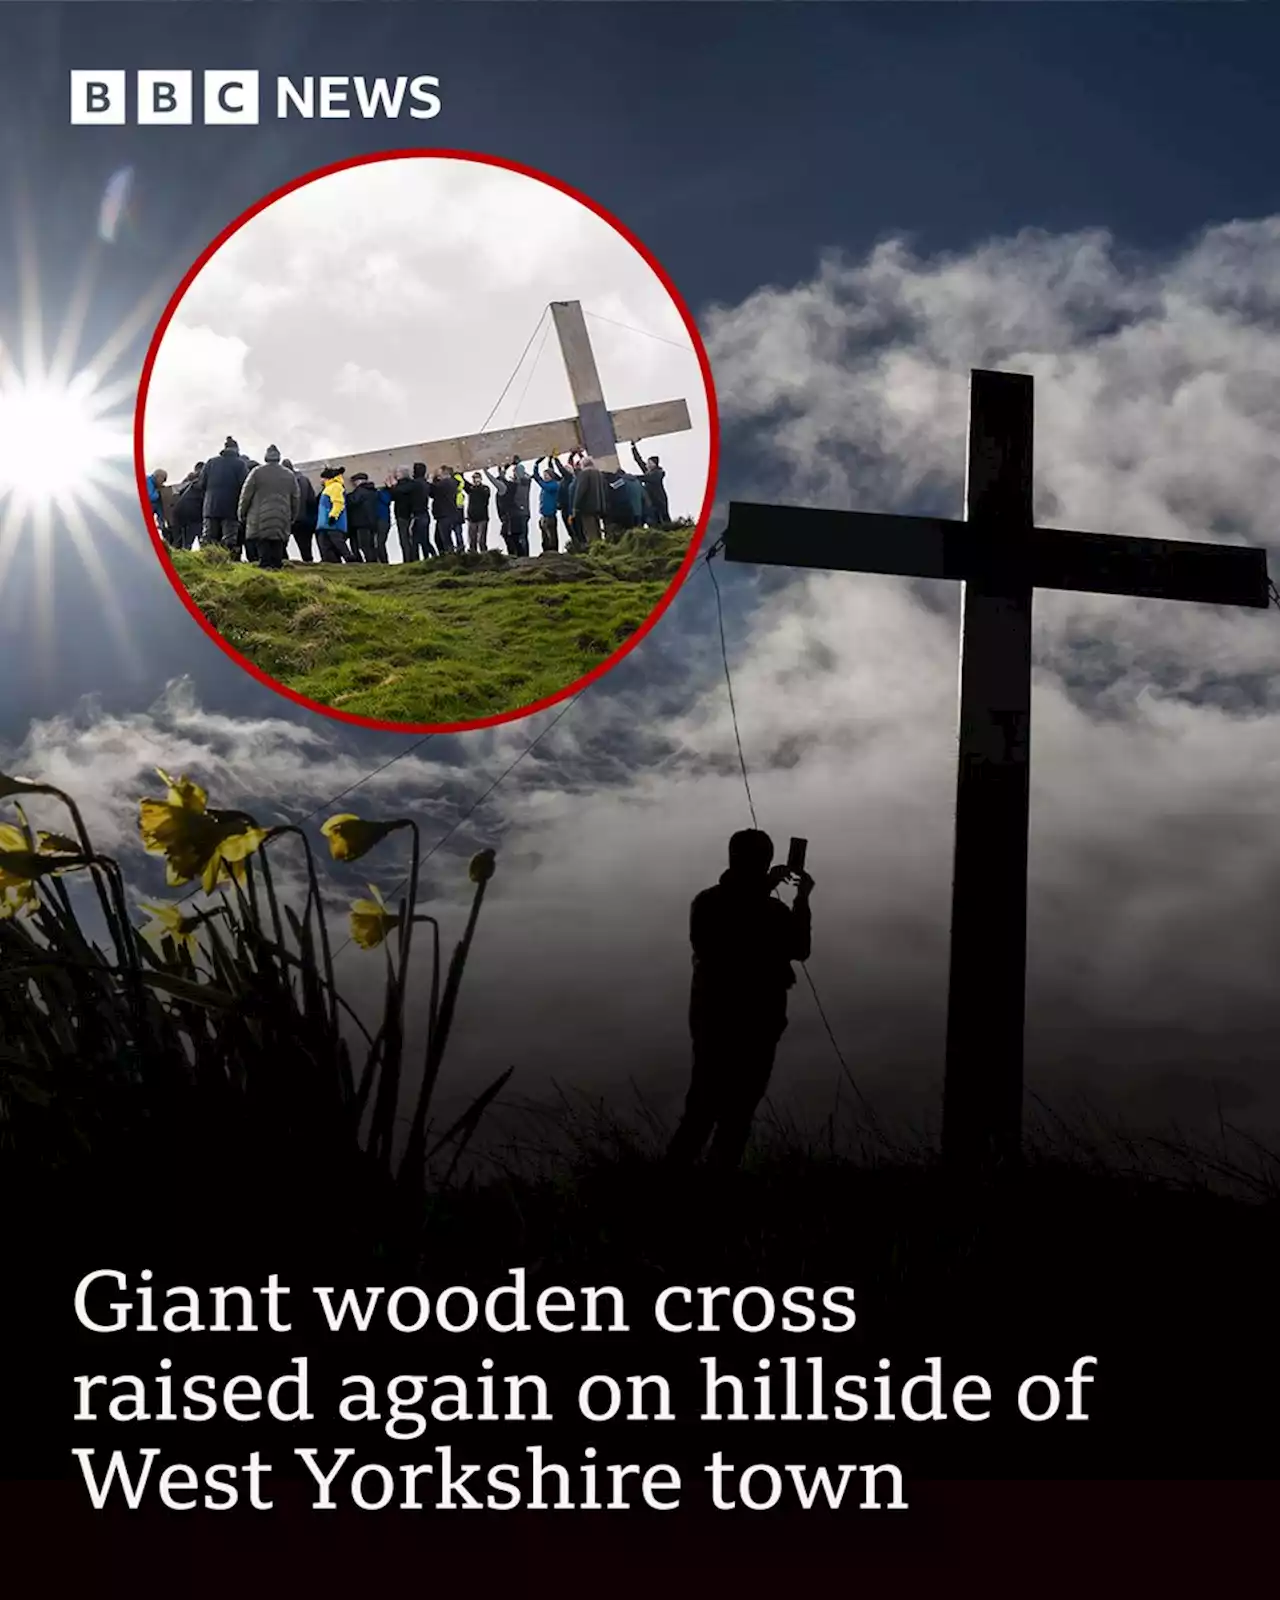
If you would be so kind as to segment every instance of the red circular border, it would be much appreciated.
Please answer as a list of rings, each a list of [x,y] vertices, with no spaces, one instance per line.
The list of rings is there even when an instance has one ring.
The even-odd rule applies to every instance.
[[[461,150],[417,148],[388,151],[350,158],[318,168],[274,190],[237,218],[210,243],[185,274],[163,312],[150,343],[140,376],[134,420],[134,454],[137,485],[146,526],[173,588],[205,633],[255,679],[290,701],[344,723],[382,731],[411,734],[464,732],[520,720],[578,694],[622,660],[651,630],[671,604],[692,569],[711,514],[720,454],[720,430],[716,393],[705,346],[690,311],[664,268],[634,234],[591,198],[558,179],[506,158]],[[602,663],[554,695],[501,714],[465,722],[420,724],[375,720],[339,710],[310,699],[280,683],[233,648],[201,612],[184,585],[152,518],[144,461],[143,430],[146,402],[155,361],[165,333],[191,283],[223,244],[255,216],[288,194],[337,172],[375,163],[413,158],[458,160],[500,168],[542,182],[577,201],[612,227],[638,253],[662,283],[685,324],[698,359],[707,400],[710,438],[706,491],[686,556],[665,593],[641,627]]]

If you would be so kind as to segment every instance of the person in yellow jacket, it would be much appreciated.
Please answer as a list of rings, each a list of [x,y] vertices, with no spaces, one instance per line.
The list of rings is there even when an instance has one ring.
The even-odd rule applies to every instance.
[[[348,562],[353,559],[347,543],[347,519],[345,501],[344,468],[326,466],[320,472],[322,487],[318,505],[316,529],[319,549],[322,561],[332,563]]]
[[[466,507],[467,499],[465,478],[461,472],[453,470],[453,476],[456,486],[456,508],[453,532],[454,545],[460,554],[465,549],[464,534],[464,527],[466,520]]]

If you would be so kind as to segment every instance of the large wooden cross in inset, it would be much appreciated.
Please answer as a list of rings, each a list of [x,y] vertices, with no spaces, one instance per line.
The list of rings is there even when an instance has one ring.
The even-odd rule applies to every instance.
[[[1270,603],[1266,554],[1262,549],[1062,531],[1033,525],[1033,379],[1024,375],[976,371],[971,374],[965,521],[945,520],[732,503],[724,536],[725,558],[740,562],[959,580],[963,583],[956,813],[943,1128],[943,1153],[966,1164],[1012,1159],[1020,1150],[1024,1040],[1032,595],[1040,587],[1264,608]]]
[[[584,448],[605,472],[618,470],[617,440],[647,440],[691,429],[687,403],[682,399],[611,411],[607,408],[581,302],[553,302],[550,307],[576,410],[573,417],[473,435],[409,444],[394,449],[330,456],[327,461],[294,462],[319,488],[319,470],[328,463],[344,465],[348,484],[354,472],[363,471],[378,484],[398,466],[424,461],[432,471],[445,464],[463,472],[486,469],[517,457],[527,462]]]

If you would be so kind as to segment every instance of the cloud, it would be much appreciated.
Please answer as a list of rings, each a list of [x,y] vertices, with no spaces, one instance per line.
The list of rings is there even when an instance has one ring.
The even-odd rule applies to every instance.
[[[1280,224],[1273,219],[1210,230],[1167,259],[1133,256],[1100,231],[1060,238],[1031,232],[939,258],[889,240],[862,262],[829,257],[806,283],[765,289],[705,319],[726,424],[725,495],[955,515],[962,503],[967,375],[972,366],[1030,371],[1037,377],[1037,508],[1054,525],[1175,537],[1273,540]],[[1280,1016],[1280,819],[1280,622],[1276,616],[1116,598],[1045,593],[1036,600],[1027,1086],[1063,1106],[1079,1093],[1134,1121],[1215,1125],[1219,1106],[1257,1133],[1280,1127],[1273,1057]],[[657,630],[570,711],[492,795],[484,793],[549,719],[425,745],[374,778],[352,808],[411,809],[433,840],[480,798],[483,803],[433,863],[433,892],[458,908],[462,856],[481,842],[500,845],[499,870],[476,944],[448,1072],[453,1093],[512,1063],[526,1093],[554,1079],[619,1092],[630,1077],[671,1107],[684,1089],[688,898],[720,872],[726,834],[750,820],[722,675],[711,581],[699,570]],[[735,694],[756,812],[782,851],[790,832],[808,836],[816,887],[813,977],[845,1061],[878,1106],[937,1123],[946,1001],[958,602],[953,586],[842,574],[760,574],[718,563]],[[102,828],[132,827],[127,797],[152,763],[193,770],[224,791],[298,817],[405,746],[358,743],[313,720],[217,718],[184,688],[137,716],[68,718],[35,727],[7,770],[45,770],[84,796]],[[778,1095],[821,1115],[841,1075],[823,1022],[802,982],[775,1078]]]
[[[610,224],[551,185],[499,168],[449,158],[405,159],[340,171],[291,192],[248,221],[207,262],[184,294],[159,348],[146,410],[145,435],[149,460],[184,462],[206,457],[229,431],[253,454],[272,439],[294,460],[403,445],[571,415],[575,407],[546,309],[552,300],[580,299],[584,306],[607,402],[614,410],[678,397],[688,400],[693,430],[654,442],[664,459],[674,511],[693,515],[700,509],[709,465],[709,416],[699,367],[687,330],[659,276]]]

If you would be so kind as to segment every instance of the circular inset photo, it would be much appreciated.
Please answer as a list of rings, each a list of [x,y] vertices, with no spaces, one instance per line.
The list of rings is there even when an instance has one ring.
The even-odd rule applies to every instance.
[[[176,590],[198,621],[243,668],[295,701],[348,722],[404,730],[462,729],[506,721],[562,700],[613,666],[655,624],[692,568],[711,506],[718,442],[715,396],[703,342],[678,292],[642,243],[591,201],[541,173],[466,152],[395,152],[321,170],[268,197],[218,237],[187,275],[162,317],[144,365],[134,434],[139,489],[153,539]]]

